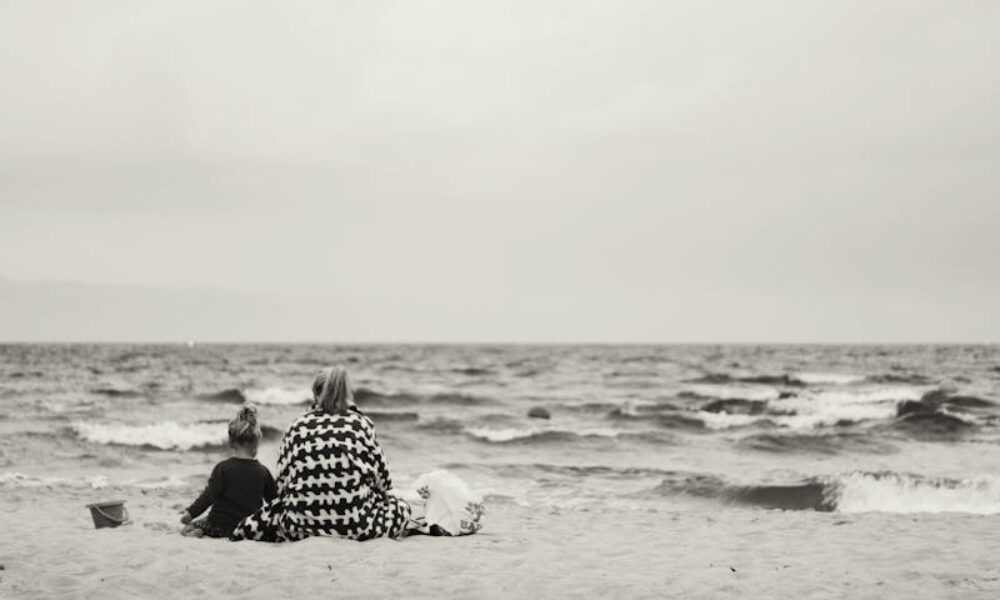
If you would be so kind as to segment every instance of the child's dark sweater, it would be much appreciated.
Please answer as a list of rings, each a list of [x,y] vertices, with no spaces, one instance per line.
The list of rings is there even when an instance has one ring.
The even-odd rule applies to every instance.
[[[216,465],[211,475],[206,489],[187,510],[191,517],[195,518],[211,506],[208,522],[224,531],[232,531],[240,520],[260,508],[263,502],[276,496],[276,485],[268,469],[255,459],[232,457]]]

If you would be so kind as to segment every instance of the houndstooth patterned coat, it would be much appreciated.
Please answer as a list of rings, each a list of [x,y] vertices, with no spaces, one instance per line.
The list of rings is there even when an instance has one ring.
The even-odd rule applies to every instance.
[[[410,505],[390,493],[392,484],[383,453],[377,441],[372,420],[355,407],[351,407],[345,415],[335,415],[317,410],[306,413],[293,422],[281,442],[277,473],[277,496],[238,524],[230,539],[275,542],[300,540],[312,536],[338,536],[361,541],[383,536],[398,537],[402,535],[411,513]]]

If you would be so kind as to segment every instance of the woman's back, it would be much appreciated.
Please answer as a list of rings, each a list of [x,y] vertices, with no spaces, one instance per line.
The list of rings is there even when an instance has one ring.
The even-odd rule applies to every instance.
[[[313,411],[301,416],[291,425],[282,442],[279,458],[277,488],[284,508],[280,526],[290,538],[297,539],[314,535],[337,535],[360,540],[387,535],[400,535],[409,513],[406,503],[387,493],[391,484],[384,457],[375,437],[374,427],[370,419],[353,406],[344,414],[333,415],[322,411]]]

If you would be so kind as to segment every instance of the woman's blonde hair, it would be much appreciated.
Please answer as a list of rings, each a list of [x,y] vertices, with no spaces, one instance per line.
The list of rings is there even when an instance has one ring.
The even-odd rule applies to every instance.
[[[241,407],[236,417],[229,422],[228,431],[230,446],[239,445],[256,450],[262,435],[262,431],[257,418],[257,407],[251,404],[248,404]]]
[[[346,370],[340,367],[331,367],[321,371],[314,380],[312,388],[314,399],[314,408],[322,410],[330,414],[344,414],[350,406],[354,405],[353,390]]]

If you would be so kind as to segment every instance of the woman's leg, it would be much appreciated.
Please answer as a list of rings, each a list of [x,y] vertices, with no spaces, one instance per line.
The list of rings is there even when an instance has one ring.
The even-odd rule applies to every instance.
[[[276,498],[267,503],[260,509],[242,520],[236,527],[229,537],[232,541],[250,540],[255,541],[270,542],[274,543],[288,541],[280,525],[280,519],[283,513],[283,505],[280,499]]]

